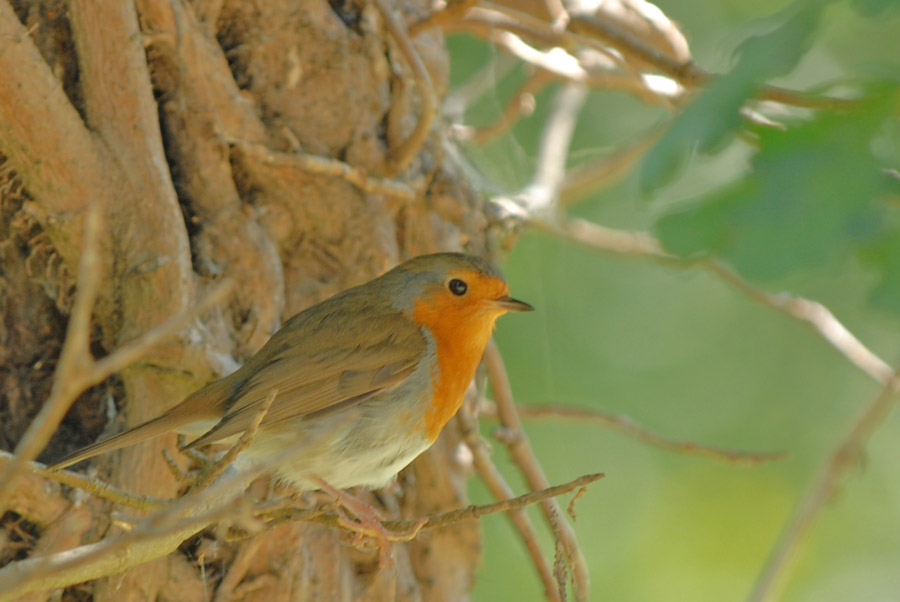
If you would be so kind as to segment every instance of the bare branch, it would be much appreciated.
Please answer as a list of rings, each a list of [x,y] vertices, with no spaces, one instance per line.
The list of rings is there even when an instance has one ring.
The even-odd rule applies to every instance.
[[[95,205],[89,211],[85,225],[84,247],[79,267],[77,289],[64,343],[56,370],[50,396],[28,428],[15,448],[15,458],[6,465],[0,476],[0,516],[3,512],[15,485],[16,475],[22,471],[26,462],[33,460],[43,449],[78,395],[91,384],[87,376],[91,365],[89,346],[91,314],[97,294],[102,273],[100,269],[97,244],[100,238],[102,220],[99,207]]]
[[[818,302],[785,293],[773,294],[758,289],[727,268],[716,262],[701,262],[701,266],[705,267],[733,286],[759,303],[782,312],[795,318],[812,329],[837,350],[856,367],[867,374],[877,382],[884,384],[889,381],[893,373],[889,365],[868,348],[839,321],[828,308]]]
[[[14,485],[15,476],[23,469],[25,463],[35,458],[45,446],[75,399],[87,388],[96,384],[140,358],[162,340],[176,333],[188,321],[211,306],[221,301],[231,289],[231,282],[225,281],[208,294],[201,303],[171,318],[164,323],[98,361],[94,361],[89,351],[90,319],[102,275],[99,265],[98,242],[100,238],[101,219],[99,208],[94,206],[88,215],[85,227],[84,248],[78,273],[78,285],[65,341],[49,398],[24,434],[15,451],[15,459],[7,464],[0,476],[0,509],[4,505]]]
[[[300,153],[285,153],[274,151],[262,145],[240,140],[230,140],[229,142],[248,158],[262,164],[286,167],[320,175],[326,175],[341,178],[367,194],[377,194],[409,203],[419,197],[418,182],[413,181],[409,183],[369,176],[364,169],[352,166],[336,159]]]
[[[404,142],[391,149],[391,167],[394,174],[406,169],[418,153],[430,132],[433,120],[437,112],[437,100],[429,73],[414,47],[406,30],[395,18],[391,9],[384,0],[373,0],[378,8],[384,19],[386,27],[409,64],[422,101],[421,113],[414,130]]]
[[[28,592],[61,588],[77,583],[119,573],[139,564],[172,553],[187,538],[216,521],[248,514],[247,508],[238,503],[221,505],[210,511],[194,516],[172,518],[176,514],[164,513],[150,519],[143,525],[117,537],[109,537],[98,542],[48,556],[35,557],[10,564],[0,570],[0,602],[11,601]]]
[[[478,144],[484,144],[504,133],[516,123],[521,116],[528,116],[533,112],[535,104],[534,94],[544,87],[550,82],[556,80],[549,73],[540,69],[523,83],[508,102],[502,114],[494,123],[484,127],[476,128],[461,126],[457,128],[458,138]]]
[[[8,509],[18,514],[40,527],[45,527],[55,521],[64,514],[71,504],[67,497],[61,492],[59,487],[54,487],[39,475],[31,474],[29,470],[26,474],[21,474],[16,481],[16,485],[8,502]],[[0,451],[0,468],[4,468],[13,457],[9,452]],[[30,468],[32,464],[25,465]]]
[[[436,26],[441,26],[455,21],[461,18],[478,0],[446,0],[442,9],[433,12],[427,17],[409,26],[408,33],[410,37],[414,37],[429,28]]]
[[[528,223],[545,231],[569,240],[603,252],[611,253],[645,259],[651,259],[667,263],[673,263],[678,260],[664,251],[658,241],[649,233],[638,231],[631,231],[609,228],[583,219],[561,217],[555,222],[550,222],[543,220],[533,220]]]
[[[605,155],[578,165],[567,172],[559,194],[559,202],[561,206],[566,207],[596,191],[606,188],[624,178],[644,155],[647,150],[659,139],[659,131],[654,131],[610,155]]]
[[[494,91],[497,83],[512,71],[517,66],[517,61],[511,56],[507,54],[497,54],[492,60],[488,62],[464,83],[454,88],[445,98],[443,104],[443,113],[454,120],[462,120],[467,108],[476,100],[488,93]]]
[[[468,520],[476,520],[489,515],[503,512],[512,513],[551,498],[559,497],[579,488],[578,498],[582,495],[586,486],[604,477],[603,473],[594,473],[581,476],[568,482],[519,496],[506,498],[498,502],[481,505],[471,505],[467,507],[413,519],[390,519],[381,521],[383,527],[388,531],[400,534],[410,533],[417,534],[420,530],[442,528]],[[317,508],[312,510],[289,507],[281,507],[271,508],[273,502],[265,502],[253,508],[257,517],[267,521],[270,528],[288,521],[312,522],[354,533],[360,532],[355,526],[348,529],[341,514]],[[276,500],[275,505],[281,505]]]
[[[511,435],[506,444],[512,459],[525,478],[532,490],[545,489],[550,485],[537,459],[523,430],[501,355],[495,343],[491,340],[485,352],[484,361],[494,394],[501,422]],[[576,599],[580,601],[590,599],[590,585],[587,564],[578,544],[574,531],[569,523],[561,519],[561,508],[557,501],[551,498],[543,501],[541,505],[547,519],[554,531],[556,538],[561,542],[573,574]]]
[[[584,86],[569,84],[562,87],[555,96],[553,109],[543,129],[533,178],[531,183],[522,196],[527,205],[527,210],[531,213],[539,215],[552,215],[556,213],[559,191],[566,175],[566,163],[572,138],[581,110],[587,97],[588,91]]]
[[[900,377],[894,371],[875,399],[853,424],[851,429],[820,474],[809,487],[804,497],[796,506],[793,517],[783,528],[778,542],[772,550],[765,567],[759,577],[747,602],[766,602],[775,599],[785,583],[790,572],[824,507],[832,498],[849,471],[858,464],[865,446],[873,434],[884,422],[896,404],[896,395],[900,388]]]
[[[0,602],[11,600],[26,592],[65,587],[77,583],[123,572],[142,563],[167,555],[173,551],[186,539],[211,524],[225,520],[236,521],[249,531],[255,531],[262,526],[256,521],[252,507],[241,495],[251,481],[297,450],[302,441],[259,464],[245,470],[235,472],[217,480],[205,489],[193,491],[184,497],[169,502],[161,512],[139,522],[123,535],[107,537],[99,542],[49,556],[18,561],[0,569]]]
[[[421,529],[440,528],[466,520],[474,520],[491,514],[520,509],[565,494],[603,478],[603,473],[595,473],[582,476],[560,485],[548,487],[544,489],[494,503],[482,505],[471,505],[464,508],[443,513],[437,515],[424,517],[427,521]],[[385,521],[384,526],[393,531],[401,531],[415,526],[418,521],[414,520],[403,520],[399,521]]]
[[[566,160],[571,139],[579,113],[587,96],[587,88],[577,84],[566,84],[556,95],[553,112],[542,130],[542,136],[534,175],[530,184],[521,191],[506,198],[498,197],[492,201],[512,216],[519,217],[523,215],[536,216],[542,221],[552,222],[556,219],[559,191],[565,177]]]
[[[32,550],[32,556],[49,556],[76,547],[91,528],[96,526],[93,520],[95,510],[90,505],[70,506],[65,514],[42,530],[40,537]],[[18,599],[17,602],[46,602],[56,600],[52,592],[33,592]]]
[[[24,464],[23,472],[34,477],[54,481],[71,487],[75,487],[117,504],[141,510],[156,510],[164,508],[171,501],[154,497],[133,495],[117,488],[104,481],[67,470],[50,470],[38,462],[29,462]],[[19,476],[16,481],[16,486],[13,490],[13,497],[9,507],[18,511],[14,505],[16,498],[22,494],[22,482],[29,480],[24,476]],[[15,456],[0,450],[0,467],[6,467],[14,461]],[[61,502],[67,506],[69,502]]]
[[[650,259],[672,267],[683,268],[697,267],[707,269],[758,303],[793,317],[809,327],[859,369],[881,384],[887,383],[893,373],[888,364],[868,348],[839,321],[828,308],[817,302],[785,293],[773,294],[760,290],[721,264],[711,260],[692,261],[681,259],[665,252],[658,241],[648,233],[623,231],[607,228],[581,219],[569,219],[556,224],[536,219],[530,223],[552,233],[601,251],[622,254],[637,258]]]
[[[457,22],[448,21],[444,27],[466,29],[492,40],[524,61],[554,72],[559,76],[584,83],[584,65],[561,69],[561,63],[545,59],[555,51],[589,48],[604,52],[612,48],[624,56],[622,77],[611,87],[624,89],[649,102],[667,104],[666,96],[652,90],[635,75],[650,72],[662,73],[687,88],[702,87],[717,76],[706,72],[693,62],[683,37],[672,24],[649,23],[646,14],[633,18],[623,17],[604,9],[597,13],[581,10],[569,10],[566,29],[556,28],[547,20],[505,4],[487,2],[472,8]],[[823,96],[772,86],[761,86],[757,95],[759,99],[804,108],[823,110],[846,110],[858,104],[856,100]],[[541,46],[553,47],[553,51],[542,51],[532,48],[521,37]]]
[[[577,34],[589,37],[603,42],[675,79],[681,84],[687,87],[703,86],[715,77],[702,69],[690,60],[680,60],[663,52],[635,36],[629,31],[609,20],[584,12],[571,14],[569,30]],[[761,86],[758,98],[804,108],[823,110],[845,110],[859,104],[854,100],[821,96],[790,90],[773,86]]]
[[[478,431],[476,420],[469,410],[468,406],[464,404],[457,416],[461,437],[473,454],[473,463],[478,474],[488,487],[495,499],[502,501],[514,497],[513,491],[492,460],[487,446]],[[551,602],[562,602],[563,598],[556,586],[552,572],[538,545],[535,528],[528,516],[522,510],[510,510],[508,514],[528,553],[543,584],[547,599]]]
[[[556,405],[518,405],[519,415],[527,419],[556,420],[571,420],[583,424],[592,424],[616,430],[651,445],[681,454],[699,456],[732,463],[753,465],[785,459],[789,454],[785,452],[748,452],[710,446],[690,441],[679,441],[664,436],[636,423],[628,416],[611,414],[586,408]],[[481,408],[480,414],[497,420],[499,412],[495,405],[488,404]]]

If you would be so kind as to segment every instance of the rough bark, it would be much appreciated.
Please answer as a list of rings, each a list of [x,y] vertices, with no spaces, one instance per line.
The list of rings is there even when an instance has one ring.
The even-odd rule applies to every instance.
[[[172,2],[0,1],[0,261],[0,369],[3,448],[11,449],[44,398],[65,330],[83,236],[83,217],[89,204],[102,207],[104,284],[94,315],[94,354],[105,354],[195,302],[200,292],[226,276],[238,282],[229,302],[110,382],[90,390],[75,406],[44,457],[53,459],[108,430],[146,420],[261,346],[281,320],[346,287],[365,281],[406,257],[440,249],[487,250],[487,225],[477,198],[444,156],[439,128],[435,128],[407,171],[394,179],[398,195],[314,168],[298,158],[314,155],[364,170],[367,177],[387,179],[391,150],[415,129],[423,98],[377,7],[365,2]],[[67,599],[184,600],[215,599],[276,600],[463,600],[472,582],[480,545],[476,523],[466,523],[395,547],[396,567],[379,573],[377,554],[355,550],[335,531],[319,525],[292,523],[235,544],[208,530],[187,541],[177,552],[116,576],[66,591]],[[100,539],[109,529],[111,506],[101,503],[67,507],[64,492],[33,504],[42,482],[23,479],[1,526],[28,524],[31,541],[5,563],[37,551],[54,551]],[[448,435],[401,476],[397,486],[369,499],[406,518],[464,504],[466,470],[453,460],[456,442]],[[92,468],[126,490],[158,496],[174,496],[178,487],[158,453],[173,442],[166,438],[95,462]],[[413,40],[439,96],[445,92],[449,64],[439,32],[426,32]],[[424,17],[429,3],[419,0],[392,4],[401,23]],[[268,151],[288,160],[268,160]]]

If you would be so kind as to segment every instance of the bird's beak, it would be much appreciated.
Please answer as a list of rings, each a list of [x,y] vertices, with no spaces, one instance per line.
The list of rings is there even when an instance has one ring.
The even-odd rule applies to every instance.
[[[494,305],[500,309],[513,312],[533,311],[534,307],[527,303],[515,299],[508,296],[504,296],[494,300]]]

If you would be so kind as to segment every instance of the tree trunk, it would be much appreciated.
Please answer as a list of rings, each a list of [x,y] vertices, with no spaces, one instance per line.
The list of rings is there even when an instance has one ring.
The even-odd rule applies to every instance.
[[[417,75],[388,19],[403,25],[428,15],[427,0],[396,1],[383,13],[377,3],[357,1],[184,1],[0,0],[0,288],[0,411],[2,447],[11,450],[48,395],[52,371],[64,339],[89,205],[102,211],[102,286],[93,318],[92,352],[102,356],[197,302],[203,292],[226,277],[237,283],[228,302],[112,379],[90,390],[76,403],[41,459],[53,460],[101,435],[151,418],[258,349],[283,319],[345,288],[366,281],[405,258],[431,251],[461,249],[488,254],[488,226],[479,200],[444,152],[442,135],[435,127],[409,161],[397,161],[397,150],[409,142],[427,111],[428,95],[444,96],[449,61],[439,30],[424,31],[411,41],[432,82]],[[119,600],[457,600],[466,598],[479,557],[479,532],[475,521],[422,534],[409,544],[394,544],[395,567],[379,572],[377,553],[355,550],[335,529],[294,521],[238,542],[228,542],[209,529],[193,537],[172,554],[70,591],[72,599]],[[448,428],[438,443],[400,475],[398,486],[369,497],[388,511],[409,518],[464,505],[466,470],[455,459],[456,429]],[[13,500],[3,525],[18,525],[38,548],[55,551],[100,539],[112,526],[110,512],[122,510],[98,501],[47,510],[64,496],[58,492],[39,503]],[[178,486],[159,453],[175,441],[164,438],[94,462],[97,473],[130,492],[165,497],[177,495]],[[20,558],[7,548],[0,563]]]

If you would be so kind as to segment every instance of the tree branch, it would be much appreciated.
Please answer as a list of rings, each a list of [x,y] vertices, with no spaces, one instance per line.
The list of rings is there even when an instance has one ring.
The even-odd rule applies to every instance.
[[[789,454],[785,452],[748,452],[709,446],[690,441],[679,441],[664,436],[636,423],[629,416],[611,414],[586,408],[556,405],[518,405],[519,415],[527,419],[556,420],[567,420],[576,421],[581,424],[593,424],[616,430],[643,442],[676,453],[699,456],[732,463],[753,465],[785,459]],[[481,408],[480,414],[495,419],[499,419],[499,411],[495,404],[489,404]]]
[[[840,322],[828,308],[817,302],[785,293],[775,294],[760,290],[721,264],[711,260],[691,261],[666,253],[656,239],[648,233],[624,231],[608,228],[580,219],[561,219],[554,223],[539,219],[533,219],[528,222],[547,231],[599,251],[620,254],[640,259],[648,259],[672,267],[683,269],[696,267],[706,269],[747,296],[760,304],[791,316],[810,328],[846,358],[853,365],[877,382],[883,384],[889,380],[893,372],[887,363],[868,348]]]
[[[487,446],[478,431],[476,420],[465,403],[457,415],[461,437],[473,454],[473,463],[478,474],[485,483],[495,499],[502,501],[514,497],[512,489],[492,460]],[[553,574],[539,547],[535,527],[527,514],[518,509],[511,509],[508,513],[511,522],[519,535],[544,587],[545,595],[550,602],[562,602],[564,598],[557,589]]]
[[[41,220],[51,237],[57,250],[72,270],[78,265],[82,247],[82,232],[81,215],[90,200],[106,208],[112,202],[116,171],[109,163],[109,158],[86,127],[66,96],[64,90],[8,3],[4,0],[0,5],[0,39],[4,41],[0,56],[0,112],[0,152],[6,155],[32,197],[37,201],[45,213]]]
[[[778,541],[771,551],[769,558],[749,597],[747,602],[765,602],[774,600],[783,586],[807,539],[826,504],[831,500],[849,471],[859,463],[866,444],[874,433],[884,422],[896,404],[896,396],[900,388],[900,377],[894,371],[876,397],[853,424],[851,429],[820,474],[809,486],[806,493],[796,506],[793,517],[783,528]]]
[[[420,188],[421,182],[404,182],[397,180],[369,176],[365,169],[352,166],[336,159],[301,153],[284,153],[272,150],[262,145],[240,140],[229,140],[233,145],[250,160],[260,164],[282,167],[318,175],[337,177],[349,183],[365,193],[380,195],[406,203],[412,202],[421,196]]]
[[[404,533],[416,528],[423,530],[447,527],[467,520],[476,520],[488,515],[519,510],[551,498],[557,497],[586,486],[604,477],[603,473],[596,473],[581,476],[568,482],[519,496],[507,498],[494,503],[481,505],[470,505],[464,508],[427,516],[416,519],[405,519],[385,520],[381,523],[389,531],[396,533]],[[288,508],[262,512],[258,516],[272,521],[271,526],[287,521],[298,520],[322,524],[334,528],[342,528],[341,516],[335,513],[318,510],[300,510]]]
[[[90,351],[90,317],[103,275],[99,265],[98,243],[101,238],[101,220],[99,208],[93,207],[88,216],[85,232],[85,244],[78,272],[78,283],[66,337],[57,367],[50,396],[28,428],[16,447],[14,461],[8,462],[0,476],[0,512],[14,489],[16,475],[22,471],[26,462],[33,460],[45,446],[72,404],[82,392],[132,363],[153,348],[159,341],[176,333],[189,320],[224,298],[231,288],[230,282],[221,283],[199,304],[185,311],[98,361],[93,360]]]
[[[406,169],[418,153],[430,133],[432,124],[437,112],[437,100],[431,80],[430,74],[416,51],[404,26],[399,23],[385,0],[373,0],[384,20],[386,27],[410,66],[422,103],[420,116],[413,131],[405,141],[391,149],[390,167],[392,173],[398,173]]]
[[[134,495],[115,487],[104,481],[67,470],[50,470],[40,463],[34,462],[28,462],[23,465],[20,474],[16,480],[16,487],[12,488],[13,496],[9,504],[10,508],[20,513],[21,505],[16,503],[16,498],[22,495],[23,481],[28,482],[30,478],[38,478],[40,483],[46,484],[47,480],[54,481],[71,487],[78,488],[98,497],[126,507],[147,511],[165,508],[172,500]],[[0,468],[6,468],[17,458],[8,452],[0,451]],[[35,506],[34,510],[40,513],[38,516],[44,515],[47,511]],[[69,502],[61,499],[61,503],[68,507]],[[51,497],[50,508],[54,507]],[[42,499],[41,506],[46,501]],[[31,483],[31,487],[37,486]]]
[[[502,359],[496,344],[491,340],[485,352],[484,361],[494,394],[501,422],[510,434],[505,443],[514,462],[525,478],[532,490],[547,489],[549,483],[536,457],[524,432]],[[576,600],[590,600],[590,584],[587,564],[578,544],[576,536],[570,524],[561,518],[562,512],[558,502],[553,498],[542,501],[541,506],[547,519],[564,550],[573,574]]]

